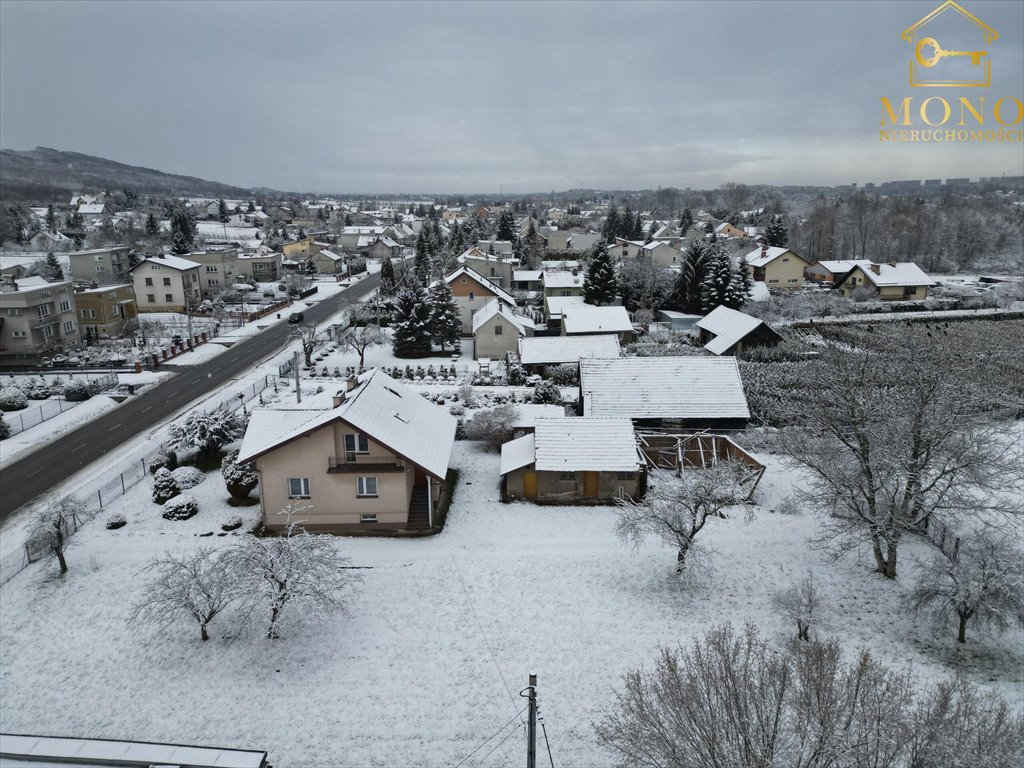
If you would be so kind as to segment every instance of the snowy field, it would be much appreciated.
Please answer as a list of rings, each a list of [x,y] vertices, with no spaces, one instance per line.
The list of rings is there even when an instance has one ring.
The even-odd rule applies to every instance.
[[[236,513],[254,522],[259,507],[230,508],[218,472],[190,492],[199,500],[200,514],[186,522],[163,521],[144,482],[107,511],[126,515],[127,527],[108,532],[99,517],[74,537],[67,577],[58,580],[53,563],[34,564],[1,588],[0,731],[195,743],[265,749],[277,768],[324,766],[454,766],[496,731],[499,735],[465,764],[505,767],[522,761],[525,731],[516,716],[526,702],[518,696],[532,670],[539,675],[539,701],[556,765],[598,768],[613,762],[596,747],[591,725],[609,704],[622,672],[652,660],[658,645],[682,642],[718,623],[753,621],[780,643],[792,632],[767,605],[770,592],[813,573],[831,608],[825,631],[840,638],[849,652],[865,646],[892,665],[910,664],[922,679],[933,680],[960,666],[973,681],[992,683],[1019,708],[1024,700],[1022,637],[1018,631],[958,648],[951,633],[938,634],[902,609],[901,598],[917,571],[914,558],[929,552],[920,542],[907,541],[896,584],[872,574],[869,553],[835,562],[806,546],[818,525],[813,515],[773,513],[799,477],[772,456],[758,455],[769,467],[757,493],[756,517],[748,524],[740,514],[708,524],[706,543],[716,549],[714,576],[701,588],[682,589],[673,574],[674,552],[653,542],[633,551],[613,535],[615,509],[501,504],[498,500],[498,455],[461,441],[452,456],[461,476],[444,533],[424,539],[335,539],[364,578],[344,615],[318,627],[291,626],[277,642],[236,632],[230,615],[217,620],[207,644],[189,624],[170,632],[132,631],[124,619],[140,588],[144,563],[163,552],[186,553],[201,545],[223,546],[232,536],[219,536],[220,524]]]

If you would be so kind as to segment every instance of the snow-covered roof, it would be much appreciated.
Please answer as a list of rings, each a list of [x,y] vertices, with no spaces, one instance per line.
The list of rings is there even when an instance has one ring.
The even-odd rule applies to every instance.
[[[866,266],[871,264],[870,260],[827,260],[818,262],[813,266],[820,266],[831,273],[847,273],[859,265],[864,265]]]
[[[563,309],[562,316],[562,323],[566,334],[620,333],[629,332],[633,329],[627,310],[622,306],[594,306],[587,304],[578,304]]]
[[[245,461],[277,445],[282,437],[291,433],[303,425],[312,421],[324,413],[323,409],[287,409],[253,408],[239,451],[238,461]]]
[[[382,244],[389,248],[400,248],[399,244],[390,238],[388,237],[382,237],[378,239]]]
[[[247,448],[246,443],[252,419],[237,460],[246,461],[337,421],[343,421],[394,453],[418,466],[438,479],[445,479],[455,433],[456,418],[376,368],[359,377],[358,385],[345,395],[344,401],[337,407],[323,411],[289,430],[278,432],[275,439],[256,449]],[[262,410],[254,408],[253,417]]]
[[[770,246],[766,248],[759,248],[747,254],[744,258],[747,263],[753,267],[762,267],[787,253],[801,260],[806,261],[801,257],[788,248],[782,247],[774,247]]]
[[[56,287],[70,285],[71,281],[67,280],[51,282],[40,276],[35,275],[33,276],[28,276],[16,279],[16,283],[19,289],[23,291],[27,289],[33,289],[51,286]]]
[[[530,433],[503,444],[501,449],[500,474],[502,475],[533,463],[535,456],[535,449],[534,434]]]
[[[538,471],[635,471],[643,465],[631,420],[627,418],[592,418],[563,417],[559,418],[541,418],[536,421],[534,434],[535,442],[535,466]]]
[[[148,263],[159,266],[165,266],[176,270],[183,271],[198,268],[202,265],[198,263],[178,256],[169,255],[147,257],[137,264],[133,269]]]
[[[516,302],[513,296],[499,286],[470,267],[463,265],[444,278],[446,282],[450,284],[460,277],[465,276],[474,280],[500,298],[512,306],[516,306]],[[435,280],[429,285],[434,286],[437,281]]]
[[[262,768],[267,765],[267,753],[262,751],[118,740],[0,734],[0,752],[4,757],[4,765],[17,766],[38,766],[44,768],[51,766],[82,765],[112,766],[119,765],[186,765],[198,768]]]
[[[771,296],[768,286],[764,282],[758,281],[754,281],[751,286],[749,296],[749,300],[756,302],[761,302],[770,300]]]
[[[598,233],[586,233],[572,232],[569,238],[570,247],[574,250],[584,251],[588,250],[594,246],[602,236]]]
[[[528,282],[533,281],[538,281],[542,280],[543,270],[513,270],[513,281],[524,281]]]
[[[341,235],[359,235],[366,236],[383,235],[385,228],[382,226],[346,226],[341,231]]]
[[[495,297],[490,300],[479,310],[472,315],[474,334],[484,324],[499,313],[507,320],[515,326],[520,334],[525,334],[528,328],[532,329],[534,325],[532,319],[514,312],[506,303]]]
[[[519,352],[520,362],[525,365],[546,365],[578,362],[581,358],[617,358],[620,354],[620,347],[618,337],[612,334],[597,334],[581,337],[560,336],[532,337],[524,337],[519,340]]]
[[[577,260],[546,260],[541,262],[541,266],[544,271],[570,270],[574,268],[579,268],[581,263]]]
[[[715,335],[716,336],[703,347],[708,351],[717,355],[723,354],[757,328],[763,324],[762,320],[724,306],[719,306],[694,325]]]
[[[585,415],[603,417],[694,419],[749,418],[749,411],[737,362],[733,357],[685,357],[586,359],[580,361],[580,388],[583,398]]]
[[[584,300],[584,296],[553,296],[545,298],[545,304],[548,315],[551,319],[561,318],[565,311],[568,307],[583,304]]]
[[[102,203],[93,203],[91,204],[82,204],[78,206],[78,213],[84,215],[99,215],[104,213],[106,206]]]
[[[332,261],[336,261],[343,260],[343,257],[330,251],[326,249],[322,249],[318,251],[317,255],[324,258]]]
[[[553,272],[545,271],[542,277],[542,282],[545,289],[550,288],[560,289],[561,288],[583,288],[584,275],[581,271],[574,275],[571,271],[557,271]]]
[[[533,428],[538,418],[559,418],[565,416],[565,410],[563,406],[550,404],[537,404],[528,403],[516,405],[517,415],[512,424],[513,428]]]
[[[861,273],[877,287],[908,286],[934,286],[935,282],[924,273],[914,262],[891,264],[886,263],[870,265],[859,265]],[[874,267],[878,267],[878,274],[874,272]]]

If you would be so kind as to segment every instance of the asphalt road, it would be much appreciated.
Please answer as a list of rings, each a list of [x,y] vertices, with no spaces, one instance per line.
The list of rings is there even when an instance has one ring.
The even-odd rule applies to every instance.
[[[19,508],[163,420],[177,413],[192,401],[212,391],[284,346],[295,326],[279,323],[235,345],[204,363],[186,369],[188,354],[176,359],[177,375],[124,402],[111,411],[71,432],[63,434],[54,447],[40,449],[0,471],[0,524]],[[375,287],[379,281],[379,274],[374,274],[337,294],[302,310],[306,324],[322,322]]]

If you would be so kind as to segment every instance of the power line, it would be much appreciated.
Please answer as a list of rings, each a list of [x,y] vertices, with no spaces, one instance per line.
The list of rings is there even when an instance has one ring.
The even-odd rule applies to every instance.
[[[548,739],[546,732],[546,725],[541,718],[541,725],[542,731],[544,736],[545,744],[548,754],[551,768],[554,768],[553,760]]]
[[[470,596],[454,555],[451,555],[452,562],[472,613],[485,644],[507,693],[514,709],[518,705],[507,682],[504,677],[488,639]],[[521,710],[516,716],[520,716],[523,710]]]
[[[481,761],[485,760],[499,747],[509,738],[516,733],[522,728],[524,727],[524,724],[520,723],[485,755],[481,759]]]
[[[474,754],[499,734],[503,730],[508,727],[511,723],[525,711],[526,707],[518,712],[509,720],[501,726],[490,736],[482,742],[471,752],[464,758],[460,762],[456,764],[455,768],[459,768],[461,766]]]

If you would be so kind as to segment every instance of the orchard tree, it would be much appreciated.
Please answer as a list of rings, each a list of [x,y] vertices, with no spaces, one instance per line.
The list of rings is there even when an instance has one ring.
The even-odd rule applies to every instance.
[[[77,529],[80,516],[85,512],[85,506],[82,501],[72,496],[65,496],[43,508],[37,513],[27,537],[27,545],[31,549],[56,558],[58,562],[61,576],[68,572],[68,567],[65,555],[71,534]]]
[[[658,538],[676,550],[676,574],[684,574],[694,549],[696,538],[711,520],[726,517],[730,508],[744,505],[748,491],[749,469],[738,462],[723,461],[706,468],[684,468],[678,478],[663,477],[643,501],[625,500],[621,502],[616,532],[620,539],[637,547],[648,535]],[[752,511],[748,506],[746,520],[752,519]]]
[[[797,640],[804,641],[810,641],[810,630],[815,623],[820,620],[823,609],[823,599],[821,594],[815,586],[813,577],[809,574],[804,579],[789,588],[774,593],[771,597],[771,602],[774,608],[789,621],[793,621],[797,627]]]
[[[611,304],[618,292],[618,285],[613,264],[606,245],[602,242],[598,242],[592,251],[592,259],[585,277],[583,288],[585,302],[597,306],[601,306]]]
[[[319,330],[318,326],[315,323],[299,324],[291,334],[291,338],[299,342],[304,358],[306,367],[312,366],[313,362],[312,358],[314,353],[327,342],[327,337],[326,333]]]
[[[674,276],[668,268],[654,265],[650,257],[645,255],[623,262],[619,268],[618,283],[625,307],[632,312],[652,312],[665,304],[672,292]]]
[[[263,537],[247,534],[236,544],[225,551],[222,560],[233,581],[244,615],[250,622],[258,622],[266,627],[266,638],[279,638],[287,616],[297,614],[308,620],[321,620],[344,609],[346,595],[361,578],[348,569],[348,560],[339,554],[335,537],[324,534],[312,534],[303,529],[296,517],[306,509],[290,505],[281,512],[287,519],[287,527],[283,535]]]
[[[372,347],[384,345],[387,341],[387,336],[381,328],[373,324],[359,326],[351,325],[343,331],[339,339],[341,345],[347,347],[359,355],[359,367],[363,369],[366,351]]]
[[[430,309],[424,289],[417,284],[405,286],[397,295],[391,325],[393,336],[393,353],[398,357],[412,358],[429,356],[431,350],[430,319]]]
[[[439,279],[431,289],[428,298],[430,311],[429,320],[429,325],[432,342],[439,345],[443,353],[447,344],[454,344],[458,341],[462,327],[459,309],[449,285],[444,279]]]
[[[129,615],[129,621],[136,626],[146,623],[152,623],[159,627],[170,627],[182,621],[191,621],[198,625],[201,641],[209,640],[208,626],[232,601],[233,585],[214,549],[202,547],[192,553],[180,555],[167,554],[150,560],[144,572],[149,576],[144,583],[140,597],[133,606]]]

